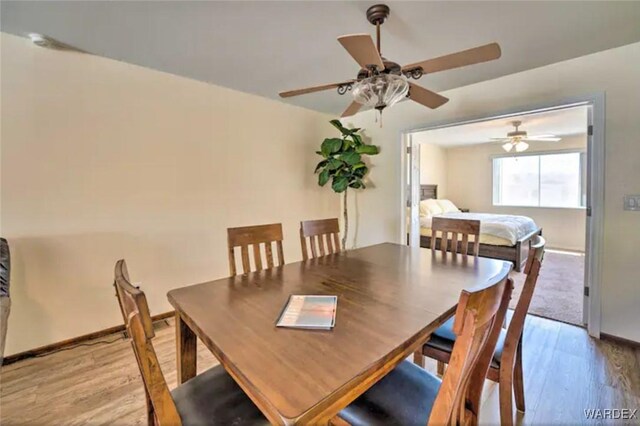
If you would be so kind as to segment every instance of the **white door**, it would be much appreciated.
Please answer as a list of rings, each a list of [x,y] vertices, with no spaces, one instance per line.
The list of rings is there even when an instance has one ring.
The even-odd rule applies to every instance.
[[[407,162],[407,171],[406,175],[407,183],[405,186],[406,190],[405,195],[406,199],[405,203],[406,219],[406,225],[408,237],[406,242],[413,247],[420,247],[420,232],[419,215],[420,165],[419,144],[415,143],[410,133],[407,136]]]
[[[592,280],[591,273],[591,245],[593,228],[592,223],[592,168],[593,144],[594,140],[593,133],[593,106],[588,106],[587,111],[587,140],[586,171],[586,229],[584,267],[584,281],[583,304],[583,317],[582,322],[586,325],[588,324],[590,304],[589,301],[589,292]]]

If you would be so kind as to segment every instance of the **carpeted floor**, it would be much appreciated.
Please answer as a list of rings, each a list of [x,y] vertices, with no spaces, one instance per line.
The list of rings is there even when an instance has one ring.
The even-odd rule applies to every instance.
[[[582,324],[584,268],[584,255],[546,250],[539,278],[528,313],[581,326]],[[519,296],[519,291],[525,279],[524,273],[514,273],[515,288],[510,307],[514,308]]]

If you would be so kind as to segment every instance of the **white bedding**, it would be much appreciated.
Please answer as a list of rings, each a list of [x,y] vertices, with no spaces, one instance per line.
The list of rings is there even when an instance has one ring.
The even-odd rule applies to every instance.
[[[478,213],[451,212],[438,215],[436,216],[457,219],[480,220],[480,234],[484,234],[493,236],[507,240],[513,245],[520,239],[538,229],[537,225],[531,218],[524,216]],[[431,228],[431,217],[421,216],[419,225],[423,228]]]

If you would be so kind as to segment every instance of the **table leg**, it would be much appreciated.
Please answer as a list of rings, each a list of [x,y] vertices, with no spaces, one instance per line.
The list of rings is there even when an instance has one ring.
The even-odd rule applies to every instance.
[[[176,345],[177,367],[177,376],[178,384],[181,384],[196,376],[197,366],[197,351],[196,346],[197,340],[195,334],[183,320],[177,310],[175,319],[176,327]]]

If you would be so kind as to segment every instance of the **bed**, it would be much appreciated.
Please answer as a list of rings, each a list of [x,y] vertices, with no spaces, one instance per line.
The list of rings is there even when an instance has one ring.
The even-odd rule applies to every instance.
[[[530,243],[534,236],[542,234],[542,230],[531,218],[524,216],[505,215],[485,213],[461,212],[449,200],[438,200],[437,185],[420,185],[420,247],[430,248],[431,238],[431,218],[435,215],[457,219],[465,219],[480,220],[481,224],[479,252],[479,256],[498,259],[514,263],[514,270],[520,272],[523,268],[527,258]],[[440,238],[437,238],[436,247],[440,246]]]

